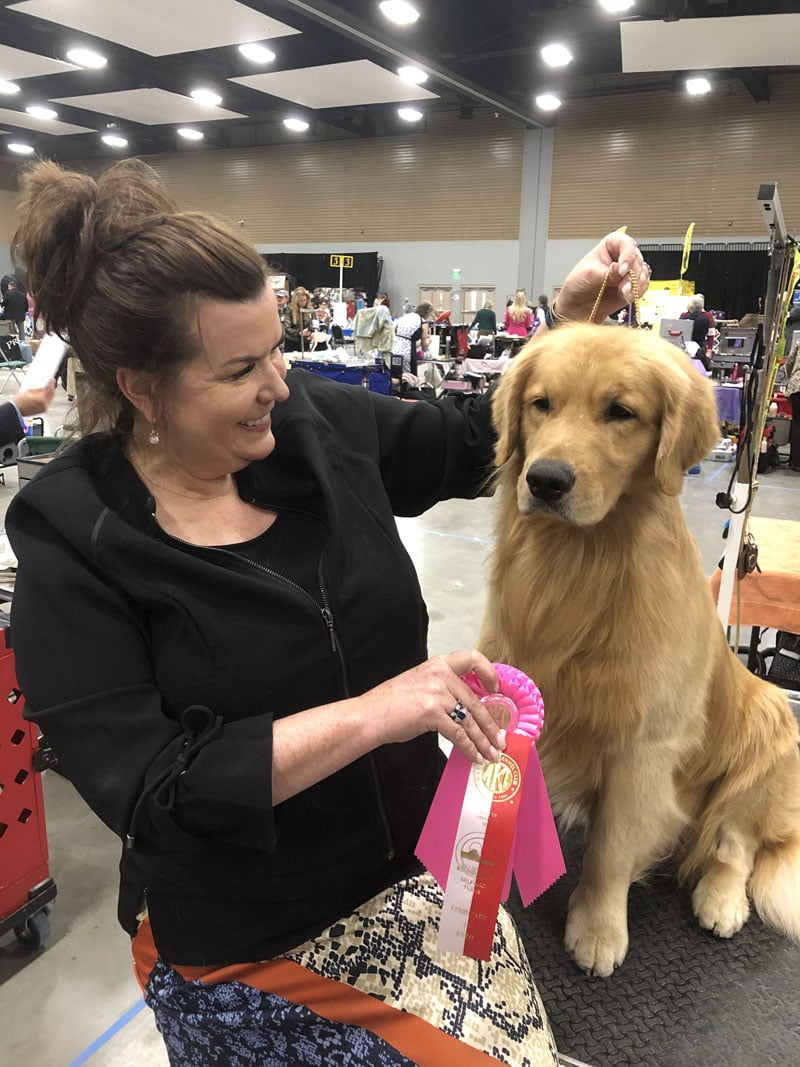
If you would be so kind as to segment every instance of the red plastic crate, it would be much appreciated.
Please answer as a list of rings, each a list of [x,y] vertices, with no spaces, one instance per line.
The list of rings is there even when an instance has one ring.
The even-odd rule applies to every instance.
[[[22,714],[24,703],[16,678],[13,650],[5,647],[7,630],[0,630],[0,921],[23,908],[29,901],[29,891],[48,878],[48,850],[41,777],[34,769],[34,754],[38,746],[38,731],[35,725],[24,721]]]

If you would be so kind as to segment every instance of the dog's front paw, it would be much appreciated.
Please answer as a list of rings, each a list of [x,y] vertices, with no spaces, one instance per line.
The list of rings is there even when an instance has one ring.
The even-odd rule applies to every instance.
[[[740,930],[749,917],[750,905],[747,897],[740,884],[733,883],[733,879],[722,879],[711,874],[707,874],[700,880],[692,896],[693,910],[701,926],[711,931],[721,938],[729,938]]]
[[[601,918],[591,913],[589,907],[578,905],[570,908],[565,933],[565,947],[580,968],[592,977],[608,977],[624,960],[628,947],[628,932],[624,915],[621,922]]]

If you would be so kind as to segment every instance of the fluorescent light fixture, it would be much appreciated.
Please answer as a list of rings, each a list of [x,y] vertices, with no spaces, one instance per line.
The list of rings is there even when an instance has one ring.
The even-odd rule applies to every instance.
[[[420,68],[412,65],[400,66],[397,71],[398,76],[404,81],[410,84],[417,85],[422,84],[428,80],[428,74]]]
[[[177,129],[178,135],[187,140],[194,141],[198,141],[204,138],[204,133],[197,129],[189,127],[182,127]]]
[[[543,110],[548,111],[556,110],[560,107],[562,103],[559,97],[551,93],[545,93],[536,96],[535,101],[538,107]]]
[[[309,128],[309,123],[305,120],[293,117],[283,119],[283,123],[286,128],[295,132],[303,132]]]
[[[53,120],[57,118],[57,112],[51,108],[39,105],[30,105],[25,108],[26,113],[27,113],[33,117],[45,120]]]
[[[272,62],[276,59],[276,54],[268,48],[258,43],[244,43],[239,46],[239,51],[244,57],[253,62],[264,64]]]
[[[424,117],[422,112],[415,108],[411,107],[400,107],[397,112],[398,116],[406,122],[416,122],[420,120]]]
[[[103,134],[100,139],[108,146],[116,148],[122,148],[127,147],[128,141],[125,137],[114,134]]]
[[[9,95],[15,94],[21,91],[19,85],[10,81],[0,79],[0,94]]]
[[[711,84],[707,78],[703,77],[692,77],[686,79],[686,89],[690,95],[701,95],[711,91]]]
[[[204,87],[200,87],[192,90],[190,94],[192,98],[202,105],[209,107],[218,107],[222,102],[222,98],[219,94],[212,90]]]
[[[621,13],[629,10],[635,6],[635,0],[600,0],[600,6],[610,13]]]
[[[565,66],[571,62],[573,58],[571,51],[564,45],[560,43],[552,43],[542,48],[540,53],[545,63],[552,67],[560,67]]]
[[[23,155],[29,155],[33,154],[35,150],[34,147],[26,143],[20,142],[11,142],[7,144],[7,148],[12,152]]]
[[[380,4],[380,9],[386,18],[399,25],[410,25],[417,21],[420,15],[419,11],[410,3],[405,0],[384,0]]]
[[[91,49],[83,47],[75,47],[66,52],[66,57],[70,62],[81,67],[92,69],[99,69],[106,66],[107,58]]]

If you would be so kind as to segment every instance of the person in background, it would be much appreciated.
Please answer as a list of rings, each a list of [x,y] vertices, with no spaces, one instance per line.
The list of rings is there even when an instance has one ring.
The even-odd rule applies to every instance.
[[[709,317],[704,308],[704,298],[702,294],[695,294],[688,299],[686,311],[680,315],[680,319],[693,321],[691,341],[695,343],[698,347],[695,358],[699,359],[707,371],[711,369],[711,361],[706,351],[706,340],[709,329]]]
[[[25,435],[27,427],[23,419],[45,413],[53,399],[56,384],[54,379],[45,386],[35,389],[24,390],[5,403],[0,404],[0,443],[16,443]]]
[[[529,335],[533,328],[534,318],[531,310],[528,306],[524,289],[517,289],[513,300],[506,309],[502,326],[502,331],[510,335],[524,337]]]
[[[800,341],[794,343],[786,359],[785,370],[787,378],[786,393],[790,401],[792,414],[789,441],[790,448],[789,465],[790,469],[796,472],[800,472]]]
[[[311,323],[312,319],[310,294],[304,286],[297,286],[292,293],[291,300],[284,318],[284,347],[286,351],[299,351],[308,349],[311,344],[312,338]]]
[[[399,317],[394,324],[394,337],[392,347],[392,355],[402,357],[402,369],[404,373],[417,374],[417,353],[421,350],[424,354],[430,346],[429,320],[434,317],[434,306],[427,301],[417,306],[414,311]]]
[[[444,764],[437,733],[473,763],[498,759],[506,739],[461,676],[473,670],[491,692],[498,686],[494,666],[475,650],[428,657],[426,605],[393,516],[421,513],[444,498],[473,498],[485,489],[493,458],[491,395],[413,405],[284,366],[276,301],[260,256],[239,232],[200,212],[180,212],[149,167],[133,160],[115,164],[98,178],[39,161],[23,175],[12,255],[24,263],[48,332],[67,333],[80,355],[87,388],[86,436],[53,461],[12,500],[5,525],[19,564],[12,611],[17,669],[29,719],[40,724],[70,781],[122,842],[119,920],[132,940],[135,972],[167,1046],[172,1067],[219,1063],[461,1063],[502,1047],[506,1064],[556,1065],[557,1053],[521,942],[505,909],[501,909],[489,964],[437,951],[435,934],[444,894],[413,854]],[[629,237],[612,233],[569,275],[558,298],[562,318],[586,319],[607,271],[612,273],[600,311],[604,315],[625,300],[623,265],[633,264],[647,288],[636,246]],[[69,592],[70,624],[64,621],[61,589]]]
[[[289,299],[289,292],[285,289],[278,289],[275,294],[279,318],[282,326],[285,326],[285,322],[287,314]]]
[[[539,321],[544,323],[548,328],[552,328],[553,324],[552,315],[549,305],[549,297],[545,294],[540,294],[538,298],[538,304],[536,316]]]
[[[28,309],[28,302],[27,295],[18,287],[15,279],[9,279],[7,290],[3,299],[3,308],[0,319],[14,322],[18,338],[21,342],[25,340],[25,319]]]
[[[469,327],[470,330],[477,326],[478,334],[494,334],[497,330],[497,325],[496,314],[494,310],[494,303],[490,300],[486,300],[483,307],[477,311]]]
[[[404,300],[402,307],[402,314],[408,314],[413,310],[414,306],[407,296]]]

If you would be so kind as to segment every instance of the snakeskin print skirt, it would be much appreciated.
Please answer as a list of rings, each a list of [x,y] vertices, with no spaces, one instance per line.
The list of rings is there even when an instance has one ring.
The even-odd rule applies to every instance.
[[[490,961],[484,962],[437,951],[437,931],[443,893],[431,875],[423,874],[405,880],[381,893],[313,939],[274,960],[216,968],[170,967],[158,958],[148,921],[143,922],[133,942],[135,970],[168,1051],[171,1067],[203,1067],[215,1063],[231,1067],[326,1067],[363,1064],[378,1067],[486,1067],[497,1063],[513,1067],[556,1067],[558,1061],[554,1040],[520,940],[511,917],[501,908]]]

